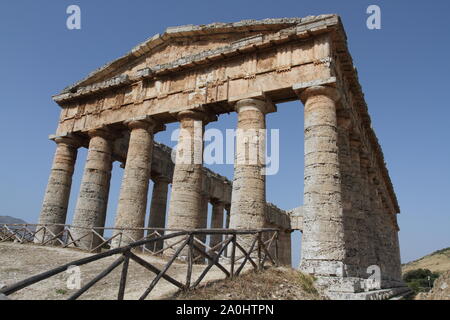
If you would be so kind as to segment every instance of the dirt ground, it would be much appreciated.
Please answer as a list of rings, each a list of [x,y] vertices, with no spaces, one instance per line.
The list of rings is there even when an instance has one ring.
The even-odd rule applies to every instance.
[[[6,243],[0,243],[0,287],[8,286],[16,282],[65,264],[92,255],[75,249],[65,249],[53,247],[46,247],[30,244]],[[44,280],[10,295],[9,299],[26,300],[57,300],[66,299],[77,290],[67,288],[68,273],[63,272],[48,279]],[[78,299],[95,300],[103,300],[116,299],[119,285],[122,266],[120,266],[98,282],[90,289]],[[156,275],[135,262],[130,260],[125,299],[138,299],[148,286]],[[82,286],[92,279],[117,259],[118,255],[80,266]],[[168,299],[176,293],[179,289],[162,278],[147,299]],[[183,284],[186,278],[186,264],[176,261],[169,269],[168,274]],[[213,266],[201,283],[225,278],[225,273]],[[140,253],[140,257],[153,264],[161,270],[165,264],[165,259]],[[194,265],[191,284],[195,281],[204,269],[206,265]]]

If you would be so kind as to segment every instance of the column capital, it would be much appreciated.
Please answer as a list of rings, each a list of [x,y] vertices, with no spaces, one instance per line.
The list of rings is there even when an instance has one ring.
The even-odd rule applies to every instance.
[[[328,86],[312,86],[300,91],[299,92],[299,97],[301,101],[305,104],[308,99],[315,96],[326,96],[332,100],[336,102],[340,99],[340,94],[338,90],[336,88]]]
[[[148,131],[153,133],[156,129],[161,129],[158,131],[164,130],[166,126],[162,125],[162,129],[160,124],[152,118],[148,116],[143,117],[134,118],[124,121],[124,125],[126,125],[130,130],[137,129],[137,128],[144,129]]]
[[[200,196],[201,196],[203,200],[208,200],[208,202],[211,202],[210,194],[207,192],[202,191],[200,194]]]
[[[207,120],[208,116],[205,112],[194,110],[186,110],[184,111],[178,112],[176,116],[179,121],[186,119],[196,120],[203,121]]]
[[[72,134],[67,134],[59,136],[55,135],[51,135],[50,134],[49,139],[53,141],[57,144],[65,144],[75,148],[80,148],[83,144],[83,140],[79,137],[75,136]]]
[[[212,198],[210,202],[211,202],[212,205],[220,205],[224,207],[225,207],[225,202],[223,200]]]
[[[100,127],[102,128],[98,128],[90,130],[87,133],[90,138],[97,137],[101,137],[107,140],[113,140],[119,137],[120,135],[107,127]]]
[[[171,183],[171,181],[168,177],[164,176],[160,176],[162,175],[158,176],[154,176],[154,178],[152,175],[151,179],[152,179],[154,183],[167,183],[167,184]]]
[[[264,114],[270,113],[276,111],[276,106],[269,100],[271,99],[263,98],[246,98],[236,102],[235,107],[236,112],[240,113],[240,112],[248,110],[257,110]]]

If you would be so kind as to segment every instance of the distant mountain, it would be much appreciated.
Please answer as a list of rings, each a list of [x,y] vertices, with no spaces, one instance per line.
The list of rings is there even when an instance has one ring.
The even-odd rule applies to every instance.
[[[448,247],[434,252],[421,258],[402,265],[402,269],[403,273],[411,270],[418,269],[428,269],[433,272],[441,273],[450,270],[450,247]]]
[[[16,218],[9,216],[0,216],[0,224],[26,224],[27,222],[21,219]]]

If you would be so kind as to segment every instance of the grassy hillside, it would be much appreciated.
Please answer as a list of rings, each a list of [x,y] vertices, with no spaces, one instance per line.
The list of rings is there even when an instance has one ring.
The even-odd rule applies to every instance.
[[[402,265],[402,269],[403,273],[416,269],[428,269],[433,272],[441,273],[450,270],[450,247],[449,247],[434,252],[421,258],[411,262]]]

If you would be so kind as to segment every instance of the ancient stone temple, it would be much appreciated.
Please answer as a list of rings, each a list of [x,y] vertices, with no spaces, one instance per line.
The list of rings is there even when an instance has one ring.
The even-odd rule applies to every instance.
[[[123,162],[124,172],[116,216],[116,227],[137,228],[147,226],[174,229],[206,228],[207,203],[213,204],[211,228],[223,228],[227,219],[231,228],[253,228],[276,227],[280,229],[280,253],[283,263],[290,263],[290,231],[299,230],[303,232],[300,269],[315,276],[333,294],[352,294],[364,291],[378,268],[382,288],[401,286],[401,277],[397,217],[399,208],[384,160],[382,151],[372,127],[364,97],[347,45],[347,38],[339,17],[335,15],[323,15],[315,17],[255,20],[197,26],[190,25],[170,28],[140,44],[122,57],[100,68],[54,97],[62,110],[56,133],[50,138],[56,142],[56,152],[39,222],[44,224],[65,223],[72,178],[78,147],[88,148],[88,154],[74,216],[73,224],[81,235],[86,228],[104,226],[113,160]],[[259,162],[250,164],[236,162],[233,183],[205,168],[200,161],[172,163],[169,148],[154,142],[154,134],[165,129],[165,123],[179,122],[181,130],[179,144],[184,156],[191,160],[197,157],[192,143],[196,124],[202,133],[204,126],[224,113],[237,112],[239,129],[265,129],[267,116],[277,111],[276,104],[292,100],[302,101],[304,112],[305,165],[304,170],[304,185],[303,206],[287,213],[266,202],[264,164]],[[149,221],[145,221],[150,178],[154,181]],[[128,241],[143,238],[142,230],[130,230]],[[169,204],[167,198],[169,183],[172,190]],[[242,156],[237,150],[236,160]],[[86,245],[93,240],[86,237]]]

